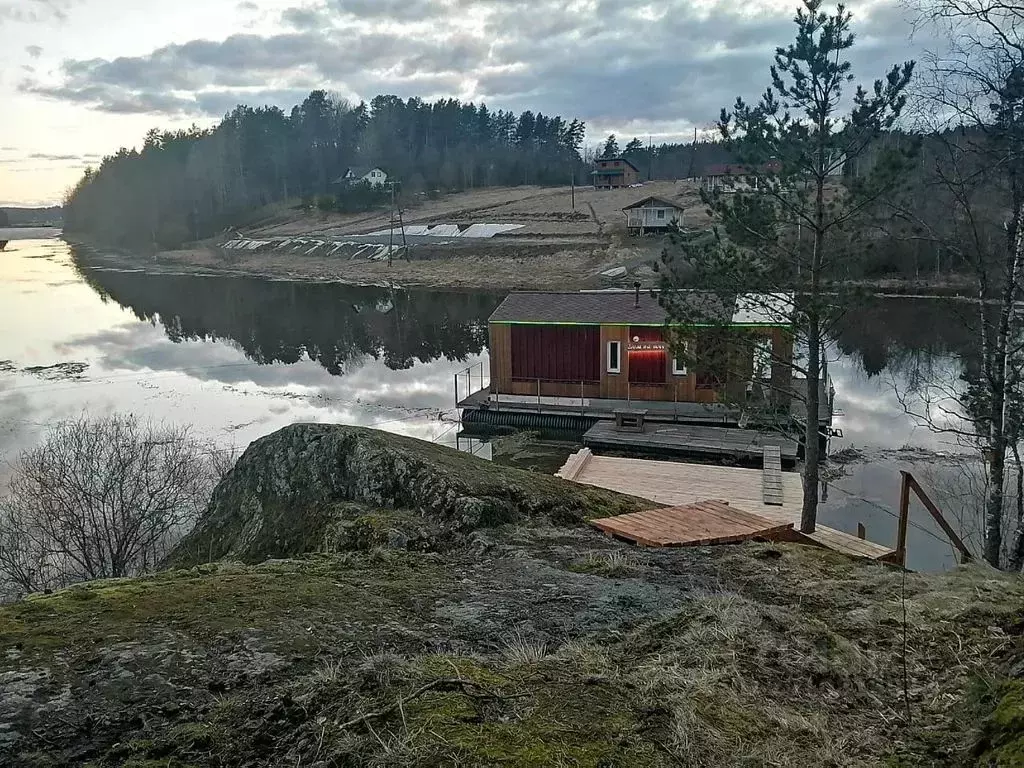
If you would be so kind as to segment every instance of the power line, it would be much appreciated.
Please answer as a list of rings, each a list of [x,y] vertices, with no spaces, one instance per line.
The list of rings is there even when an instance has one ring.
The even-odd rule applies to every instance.
[[[833,488],[872,507],[885,513],[898,520],[899,516],[886,507],[880,504],[839,486],[834,484],[830,484],[829,488]],[[953,544],[948,539],[944,539],[926,528],[923,527],[908,517],[908,524],[923,533],[931,537],[940,543],[949,545],[953,549]]]

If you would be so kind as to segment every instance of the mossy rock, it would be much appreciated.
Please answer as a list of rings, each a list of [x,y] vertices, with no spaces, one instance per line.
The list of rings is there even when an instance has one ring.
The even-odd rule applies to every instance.
[[[501,467],[456,450],[414,439],[363,428],[317,424],[295,424],[254,442],[216,489],[207,510],[192,533],[174,551],[165,563],[171,567],[186,567],[223,558],[255,563],[266,558],[283,558],[324,550],[341,523],[365,520],[384,511],[404,511],[421,517],[421,528],[442,540],[449,535],[529,519],[541,519],[562,523],[577,523],[586,519],[637,510],[644,502],[607,491],[573,484],[554,477]]]

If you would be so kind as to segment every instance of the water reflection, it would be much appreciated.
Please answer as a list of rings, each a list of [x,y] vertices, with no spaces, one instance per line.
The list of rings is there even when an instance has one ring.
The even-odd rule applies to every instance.
[[[187,424],[227,445],[243,445],[290,422],[319,421],[372,426],[456,446],[458,429],[453,408],[453,373],[486,358],[486,320],[502,297],[491,295],[346,287],[341,285],[111,271],[89,266],[62,241],[14,241],[0,258],[0,481],[4,458],[35,442],[49,423],[83,412],[125,411]],[[875,299],[850,312],[836,326],[830,374],[835,382],[843,439],[833,442],[835,450],[853,445],[866,450],[867,460],[848,466],[846,475],[832,481],[821,515],[823,524],[853,532],[861,521],[874,541],[893,542],[900,467],[923,473],[924,467],[896,450],[909,445],[949,454],[959,449],[954,439],[929,430],[904,413],[897,394],[923,378],[940,375],[954,380],[976,348],[960,317],[974,306],[951,299]],[[484,445],[462,442],[461,448],[517,466],[552,472],[576,446],[566,442],[541,448],[527,442],[508,440]],[[937,538],[929,518],[916,508],[909,543],[909,564],[916,569],[951,565],[949,546]],[[29,369],[78,363],[79,377],[62,380]]]
[[[333,375],[341,375],[361,365],[367,357],[381,361],[391,370],[403,370],[439,359],[461,361],[484,350],[487,343],[486,319],[500,301],[500,297],[484,294],[418,291],[277,281],[232,277],[205,277],[105,271],[89,268],[77,254],[74,261],[84,280],[104,299],[110,299],[131,310],[138,319],[161,324],[172,342],[227,339],[239,346],[249,359],[261,364],[293,364],[307,358],[316,362]]]
[[[861,371],[869,378],[898,373],[909,382],[927,373],[929,367],[934,361],[969,355],[978,346],[969,329],[973,326],[977,305],[972,302],[952,297],[870,297],[860,301],[834,325],[835,345],[842,355],[857,363]]]
[[[453,373],[480,360],[486,344],[486,318],[499,300],[494,296],[421,292],[210,277],[195,277],[117,272],[88,267],[61,241],[14,241],[0,259],[0,466],[20,449],[33,444],[50,423],[82,413],[125,411],[186,424],[225,445],[241,445],[295,421],[321,421],[370,426],[455,445],[456,423],[453,396]],[[76,376],[60,378],[59,371],[77,371]]]

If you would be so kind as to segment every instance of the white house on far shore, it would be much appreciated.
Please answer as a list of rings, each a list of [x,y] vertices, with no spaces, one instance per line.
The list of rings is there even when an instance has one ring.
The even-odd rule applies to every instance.
[[[335,185],[348,184],[350,185],[365,182],[373,186],[381,186],[386,183],[388,176],[384,171],[377,167],[350,167],[346,169],[345,173],[333,182]]]
[[[622,209],[626,217],[626,225],[628,233],[639,235],[650,233],[664,232],[669,229],[669,225],[674,221],[678,226],[682,226],[684,210],[681,206],[667,199],[651,196],[638,201]]]

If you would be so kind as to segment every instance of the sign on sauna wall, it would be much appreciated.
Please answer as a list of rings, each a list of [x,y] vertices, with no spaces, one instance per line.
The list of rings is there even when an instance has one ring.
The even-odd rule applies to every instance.
[[[668,349],[668,344],[660,341],[645,341],[643,342],[631,342],[627,344],[627,351],[664,351]]]

